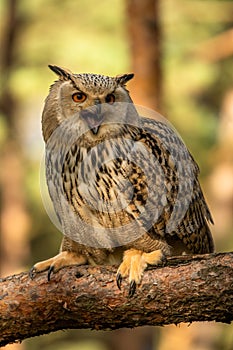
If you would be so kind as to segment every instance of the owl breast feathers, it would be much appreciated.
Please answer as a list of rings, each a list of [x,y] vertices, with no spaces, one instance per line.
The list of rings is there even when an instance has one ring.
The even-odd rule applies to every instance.
[[[52,85],[45,104],[42,119],[43,134],[46,145],[46,177],[50,196],[64,236],[60,252],[57,256],[36,264],[31,271],[31,277],[41,271],[49,269],[48,277],[63,266],[77,264],[120,264],[117,273],[117,286],[121,287],[122,278],[129,276],[129,296],[133,295],[148,264],[156,265],[162,262],[167,255],[209,253],[213,251],[213,241],[208,224],[212,219],[198,180],[199,169],[183,142],[172,127],[159,118],[155,120],[140,116],[130,97],[125,85],[134,75],[126,74],[114,77],[110,77],[94,74],[74,74],[67,70],[56,66],[49,67],[59,76],[59,80]]]

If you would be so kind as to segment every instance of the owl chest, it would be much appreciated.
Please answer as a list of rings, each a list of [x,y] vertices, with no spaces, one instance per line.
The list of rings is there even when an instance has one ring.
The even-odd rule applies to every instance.
[[[47,168],[47,178],[52,178],[48,183],[54,182],[50,187],[54,203],[62,203],[62,207],[67,209],[62,212],[68,212],[70,217],[70,208],[83,220],[93,226],[109,228],[113,228],[120,227],[135,220],[143,219],[142,215],[146,215],[145,220],[151,219],[146,213],[148,212],[150,217],[151,210],[157,200],[156,194],[150,195],[151,199],[146,210],[145,205],[149,196],[148,185],[153,182],[153,187],[156,180],[153,169],[154,165],[149,155],[146,158],[144,150],[128,139],[124,138],[123,140],[109,140],[89,149],[74,144],[67,152],[58,152],[58,158],[53,156],[53,152],[47,157],[49,165]],[[145,169],[149,170],[146,176]],[[156,189],[157,193],[161,192]]]
[[[98,148],[90,149],[88,153],[86,149],[77,149],[75,153],[72,148],[66,157],[62,170],[62,175],[63,189],[67,199],[81,216],[94,215],[100,217],[109,216],[113,221],[113,216],[121,211],[127,206],[132,190],[128,179],[130,171],[130,165],[122,149],[121,157],[116,157],[110,148]]]

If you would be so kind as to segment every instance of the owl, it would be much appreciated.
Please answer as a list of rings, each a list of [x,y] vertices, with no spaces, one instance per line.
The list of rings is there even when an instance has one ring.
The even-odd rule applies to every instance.
[[[48,270],[48,279],[64,266],[86,264],[97,265],[117,264],[116,285],[121,289],[123,279],[127,277],[129,285],[128,292],[129,296],[133,296],[142,279],[144,270],[150,265],[159,265],[170,255],[211,253],[215,249],[209,226],[213,221],[198,180],[199,168],[183,142],[172,126],[159,118],[151,119],[142,115],[134,104],[126,87],[126,83],[133,78],[134,74],[125,74],[112,77],[96,74],[74,74],[69,70],[49,64],[49,68],[59,77],[52,86],[46,100],[42,116],[42,128],[46,149],[45,164],[47,185],[54,209],[64,236],[61,245],[59,254],[47,260],[36,263],[29,273],[33,279],[39,272]]]

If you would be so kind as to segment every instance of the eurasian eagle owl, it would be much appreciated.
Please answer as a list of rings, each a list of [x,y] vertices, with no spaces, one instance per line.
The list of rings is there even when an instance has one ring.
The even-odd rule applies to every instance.
[[[87,264],[119,264],[116,278],[119,289],[123,277],[129,277],[129,296],[133,295],[148,264],[155,265],[160,264],[166,256],[179,254],[208,253],[213,251],[213,242],[208,223],[213,221],[198,180],[199,169],[186,147],[173,128],[163,121],[150,119],[140,116],[125,86],[128,81],[133,78],[133,74],[127,74],[111,77],[95,74],[74,74],[66,69],[55,66],[48,66],[60,77],[51,87],[50,92],[46,100],[42,118],[43,135],[46,145],[46,177],[50,196],[64,235],[59,254],[52,258],[35,264],[31,270],[31,277],[41,271],[48,270],[48,278],[64,266]]]

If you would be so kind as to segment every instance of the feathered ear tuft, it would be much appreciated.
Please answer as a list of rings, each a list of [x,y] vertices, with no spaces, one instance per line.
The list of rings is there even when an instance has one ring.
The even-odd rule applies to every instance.
[[[58,75],[61,80],[67,80],[71,78],[72,72],[65,68],[59,67],[55,65],[48,65],[48,66],[54,73]]]
[[[135,74],[131,73],[129,74],[125,74],[116,76],[116,78],[117,84],[122,85],[124,85],[135,76],[133,75]]]

